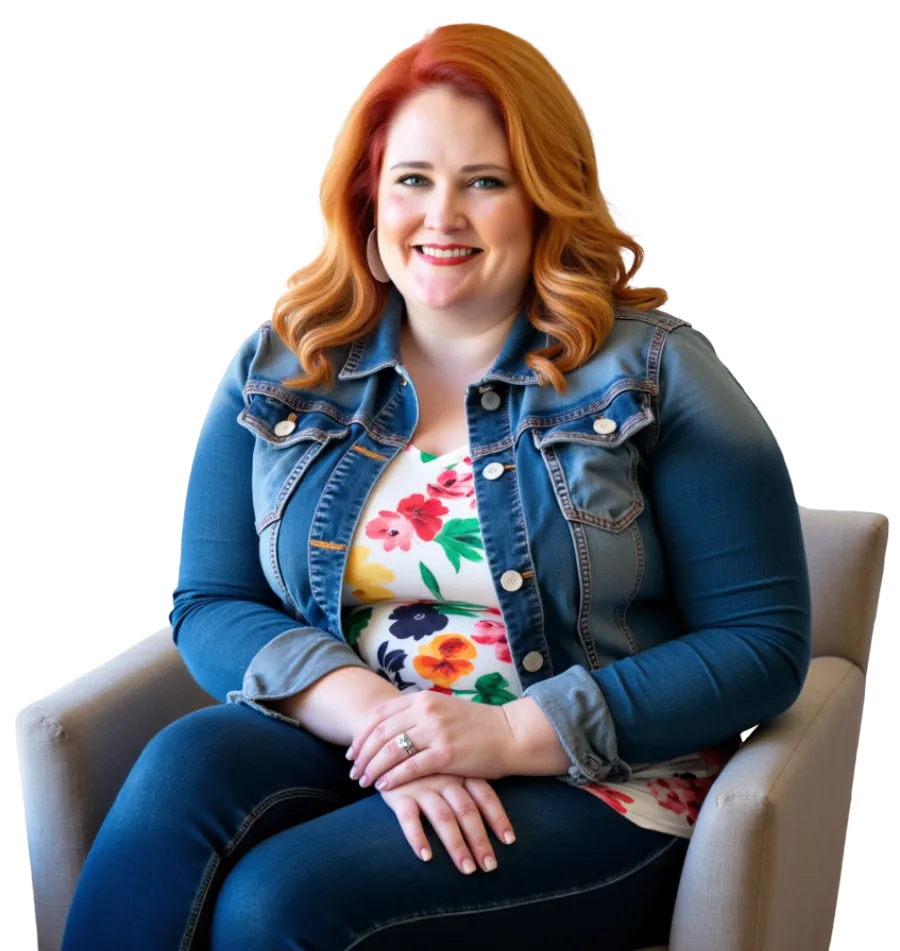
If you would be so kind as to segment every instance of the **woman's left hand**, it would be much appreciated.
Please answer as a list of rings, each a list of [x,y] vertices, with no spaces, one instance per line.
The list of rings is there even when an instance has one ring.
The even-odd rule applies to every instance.
[[[512,774],[507,762],[513,746],[514,735],[502,706],[481,704],[429,690],[408,691],[377,706],[372,716],[354,736],[348,756],[355,759],[355,779],[366,778],[365,787],[376,783],[376,788],[393,788],[408,781],[435,773],[442,773],[473,778],[495,779]],[[411,756],[395,742],[401,733],[406,733],[417,751]],[[387,785],[377,786],[378,779],[383,779]]]

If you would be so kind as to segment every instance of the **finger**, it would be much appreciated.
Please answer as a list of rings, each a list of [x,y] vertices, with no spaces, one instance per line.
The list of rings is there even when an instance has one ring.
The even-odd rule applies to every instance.
[[[371,733],[382,721],[408,706],[410,701],[405,695],[401,695],[379,703],[355,734],[347,753],[347,759],[355,759]]]
[[[464,875],[472,874],[477,866],[460,828],[454,808],[441,793],[428,791],[420,794],[418,799],[419,805],[431,823],[455,864]]]
[[[432,855],[429,842],[421,821],[421,816],[419,805],[412,796],[403,796],[392,807],[407,841],[412,848],[417,857],[425,861],[431,860]]]
[[[477,862],[487,873],[497,868],[497,858],[489,838],[478,803],[471,795],[465,785],[454,784],[441,791],[444,797],[454,810],[459,825],[467,841],[469,849]]]
[[[383,767],[382,763],[389,763],[396,758],[394,754],[380,753],[374,758],[367,769],[368,785],[374,784],[380,792],[395,789],[413,780],[445,771],[445,760],[437,750],[427,749],[409,756],[403,751],[398,751],[402,758],[400,762],[388,769]]]
[[[369,770],[370,763],[380,752],[384,751],[382,772],[400,761],[396,754],[407,755],[396,743],[396,739],[409,724],[404,714],[400,713],[376,724],[359,750],[350,774],[352,778],[359,778],[368,774],[370,782],[373,778]]]
[[[466,778],[464,784],[490,827],[499,840],[509,845],[515,841],[515,835],[511,821],[497,794],[487,781],[479,778]]]

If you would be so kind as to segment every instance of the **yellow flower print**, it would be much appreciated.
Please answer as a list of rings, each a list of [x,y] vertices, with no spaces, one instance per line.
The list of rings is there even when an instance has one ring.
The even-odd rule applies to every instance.
[[[372,552],[369,547],[361,545],[353,545],[348,554],[345,583],[351,585],[353,596],[364,602],[376,602],[394,599],[394,593],[387,588],[380,586],[384,582],[395,581],[395,574],[378,563],[363,564]]]
[[[477,647],[467,638],[457,633],[448,633],[436,637],[419,648],[418,655],[413,660],[413,665],[417,673],[425,679],[433,681],[435,685],[446,688],[461,677],[469,674],[474,670],[474,666],[467,658],[477,657]]]

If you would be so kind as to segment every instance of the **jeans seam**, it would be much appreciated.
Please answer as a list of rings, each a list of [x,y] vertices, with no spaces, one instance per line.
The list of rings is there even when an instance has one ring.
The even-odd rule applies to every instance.
[[[612,875],[601,881],[584,888],[574,888],[558,892],[534,896],[523,901],[501,902],[480,906],[476,905],[459,908],[446,912],[407,916],[385,922],[355,938],[343,951],[349,951],[374,934],[393,926],[427,919],[453,917],[465,914],[487,912],[530,905],[538,902],[568,897],[592,891],[630,876],[655,860],[681,841],[683,837],[671,836],[671,841],[629,869]]]
[[[223,851],[223,856],[228,858],[261,815],[274,805],[284,800],[296,798],[315,798],[338,802],[342,801],[340,796],[329,792],[307,787],[300,787],[281,791],[266,798],[247,815],[236,832]],[[222,859],[218,853],[214,851],[207,866],[196,898],[193,903],[179,951],[190,951],[198,922],[213,878],[221,863]]]

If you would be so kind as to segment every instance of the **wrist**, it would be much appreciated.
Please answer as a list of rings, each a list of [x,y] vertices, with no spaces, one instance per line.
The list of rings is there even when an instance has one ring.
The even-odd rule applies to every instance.
[[[507,720],[512,738],[509,751],[508,774],[519,775],[553,776],[566,774],[571,764],[569,756],[562,744],[551,722],[534,699],[530,697],[523,697],[500,706]]]
[[[401,691],[380,675],[374,674],[374,680],[360,684],[360,693],[353,706],[353,711],[349,719],[349,724],[354,738],[362,726],[370,721],[380,704],[400,696]]]

